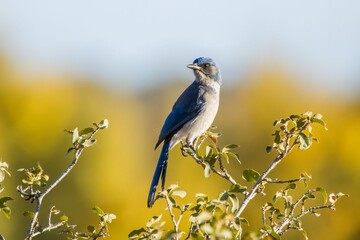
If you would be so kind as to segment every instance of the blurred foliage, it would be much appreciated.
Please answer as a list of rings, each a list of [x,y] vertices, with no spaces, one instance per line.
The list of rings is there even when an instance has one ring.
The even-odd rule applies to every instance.
[[[48,202],[52,202],[83,229],[93,216],[88,209],[97,204],[114,213],[118,219],[112,223],[110,239],[124,239],[132,229],[137,229],[155,214],[163,211],[166,203],[158,204],[153,209],[147,209],[146,204],[148,189],[159,152],[153,149],[163,122],[176,98],[191,80],[187,79],[182,84],[162,86],[142,92],[129,93],[121,89],[109,89],[86,79],[63,75],[59,76],[43,75],[28,77],[12,67],[4,56],[0,56],[0,158],[9,164],[12,181],[5,181],[3,196],[9,196],[16,200],[8,203],[12,211],[10,220],[0,216],[0,233],[7,239],[23,239],[27,232],[18,230],[28,228],[28,220],[22,214],[29,206],[28,202],[22,202],[16,191],[16,185],[21,182],[22,174],[13,170],[33,166],[39,161],[49,176],[57,177],[58,171],[68,165],[71,159],[62,157],[68,148],[68,136],[61,131],[64,127],[86,125],[90,120],[106,118],[112,123],[110,135],[97,137],[102,143],[84,153],[84,157],[73,171],[49,196]],[[360,99],[349,99],[344,96],[324,92],[309,85],[302,85],[299,79],[275,67],[256,69],[240,77],[238,84],[229,88],[224,80],[219,112],[214,123],[223,134],[221,142],[235,142],[241,145],[239,153],[243,169],[264,169],[269,161],[264,147],[272,140],[272,122],[280,116],[287,116],[294,112],[318,111],[326,116],[329,130],[326,134],[315,127],[313,130],[321,141],[306,152],[295,150],[289,163],[278,166],[274,173],[287,178],[306,171],[317,177],[311,180],[313,185],[320,185],[332,192],[342,191],[350,194],[350,198],[338,203],[336,213],[324,212],[321,220],[313,221],[313,216],[308,216],[303,225],[310,239],[321,239],[325,233],[328,240],[347,239],[357,239],[360,227],[360,210],[358,206],[360,179],[360,149],[357,144],[360,133]],[[228,187],[228,183],[219,180],[212,174],[207,179],[190,158],[184,158],[177,147],[171,151],[167,183],[178,183],[191,197],[200,192],[206,192],[212,200],[217,197],[217,193]],[[254,228],[261,226],[259,212],[263,200],[253,199],[252,206],[243,213]],[[288,239],[303,239],[302,235],[289,232]],[[51,235],[51,239],[63,239],[63,236]],[[242,171],[230,173],[241,178]],[[36,239],[49,239],[49,235],[45,234]],[[274,193],[263,197],[269,202]],[[44,209],[50,209],[51,205],[44,204]],[[20,207],[12,208],[14,202]],[[164,221],[170,222],[164,214]]]

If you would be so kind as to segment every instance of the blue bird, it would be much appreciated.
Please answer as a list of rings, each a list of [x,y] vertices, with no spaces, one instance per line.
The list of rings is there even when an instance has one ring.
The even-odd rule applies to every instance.
[[[216,63],[210,58],[201,57],[194,60],[192,64],[186,66],[193,70],[195,77],[194,81],[180,96],[175,103],[163,126],[156,144],[155,149],[163,142],[164,142],[151,184],[147,204],[149,208],[153,206],[157,186],[161,177],[161,188],[164,190],[169,151],[184,138],[187,146],[193,146],[198,137],[202,135],[211,125],[217,113],[219,104],[220,87],[222,80],[220,70]]]

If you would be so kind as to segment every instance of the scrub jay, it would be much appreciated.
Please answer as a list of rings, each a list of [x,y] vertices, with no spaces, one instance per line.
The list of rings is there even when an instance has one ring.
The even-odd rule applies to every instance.
[[[180,96],[175,103],[163,126],[158,140],[156,144],[155,149],[164,141],[164,142],[151,184],[147,204],[149,208],[153,205],[157,186],[161,176],[161,188],[164,189],[169,150],[171,149],[184,138],[188,146],[193,145],[198,137],[202,135],[211,125],[215,117],[218,110],[219,102],[220,86],[222,81],[220,71],[215,62],[210,58],[201,57],[194,60],[192,64],[186,66],[193,70],[195,77],[194,81]]]

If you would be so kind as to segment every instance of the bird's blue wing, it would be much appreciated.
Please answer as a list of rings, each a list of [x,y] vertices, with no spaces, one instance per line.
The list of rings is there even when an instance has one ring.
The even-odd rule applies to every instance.
[[[166,138],[170,138],[185,124],[195,118],[204,107],[205,103],[202,98],[201,90],[199,85],[197,82],[193,82],[180,96],[175,103],[173,107],[172,111],[168,116],[163,126],[157,143],[155,148],[157,148],[160,143]]]

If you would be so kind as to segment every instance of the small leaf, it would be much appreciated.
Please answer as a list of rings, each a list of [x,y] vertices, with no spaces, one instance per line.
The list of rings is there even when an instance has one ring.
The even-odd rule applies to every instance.
[[[231,185],[231,186],[229,190],[229,192],[234,193],[241,193],[245,192],[247,188],[246,186],[242,186],[238,184],[235,184]]]
[[[148,227],[148,228],[152,226],[154,224],[160,221],[162,217],[162,214],[158,216],[154,216],[147,222],[146,227]]]
[[[95,232],[95,227],[92,225],[88,225],[87,228],[88,232],[93,233]]]
[[[7,207],[4,207],[0,209],[4,214],[7,219],[10,219],[11,213],[11,209],[10,208],[6,206]]]
[[[79,137],[78,128],[75,128],[73,131],[72,142],[73,144],[79,140]]]
[[[313,118],[318,119],[322,119],[323,116],[321,114],[317,113],[318,114],[313,115]]]
[[[318,187],[317,186],[316,191],[320,192],[323,197],[324,201],[324,206],[326,204],[328,199],[328,195],[325,189],[320,187]]]
[[[212,215],[208,212],[201,212],[196,218],[196,219],[199,224],[210,221],[212,217]]]
[[[91,127],[86,127],[88,128],[82,129],[79,133],[80,137],[81,136],[85,135],[94,131],[95,130]]]
[[[105,119],[101,121],[99,125],[99,128],[102,129],[108,128],[109,123],[107,119]]]
[[[232,152],[228,152],[227,155],[230,155],[228,156],[235,158],[233,159],[237,160],[238,163],[241,164],[240,157],[239,155]]]
[[[31,219],[34,218],[34,212],[29,211],[25,211],[23,214],[23,216],[31,218]]]
[[[63,214],[60,218],[61,221],[63,222],[67,222],[68,220],[68,216],[64,215]]]
[[[234,144],[228,144],[230,145],[226,145],[222,150],[223,153],[226,153],[235,148],[239,148],[241,146]]]
[[[283,119],[279,119],[279,120],[274,121],[273,125],[274,127],[280,123],[281,123],[281,120]]]
[[[234,213],[238,210],[236,209],[239,209],[239,204],[240,206],[239,200],[235,194],[230,194],[229,196],[232,203],[232,205],[231,212]]]
[[[182,190],[175,190],[177,191],[173,191],[171,195],[174,196],[178,196],[182,198],[184,198],[186,196],[186,192]]]
[[[83,143],[82,142],[82,146],[86,148],[86,147],[90,147],[96,143],[96,139],[85,139]]]
[[[2,208],[6,206],[7,205],[5,205],[7,201],[9,201],[14,200],[10,197],[6,196],[1,198],[0,199],[0,208]]]
[[[272,236],[273,240],[280,240],[281,238],[278,234],[273,231],[273,233],[272,231],[270,235]]]
[[[295,189],[296,188],[296,184],[295,183],[291,183],[284,189],[286,190],[291,189]]]
[[[303,132],[299,133],[299,138],[300,142],[299,147],[300,150],[304,150],[308,149],[311,145],[312,141],[311,143],[311,138],[310,138],[303,133],[301,133]]]
[[[72,147],[68,149],[66,155],[65,153],[65,157],[73,150],[75,149]]]
[[[328,129],[325,122],[323,120],[315,118],[313,118],[312,121],[313,123],[317,123],[323,126],[325,130],[329,130]]]
[[[269,153],[271,152],[273,148],[271,147],[273,146],[268,146],[270,145],[266,146],[266,152]]]
[[[99,207],[98,206],[94,206],[92,209],[92,212],[96,214],[101,217],[102,216],[105,214],[103,210]]]
[[[211,170],[210,165],[207,163],[205,163],[204,174],[204,175],[206,178],[210,176]]]
[[[226,201],[227,200],[229,196],[228,192],[224,191],[224,192],[220,194],[218,199],[221,201]]]
[[[247,181],[248,182],[255,182],[259,179],[260,175],[258,172],[252,169],[247,169],[243,171],[243,179]]]
[[[140,235],[141,234],[146,232],[147,231],[143,228],[139,228],[141,229],[133,230],[133,231],[129,233],[128,238],[131,239],[137,239]]]

